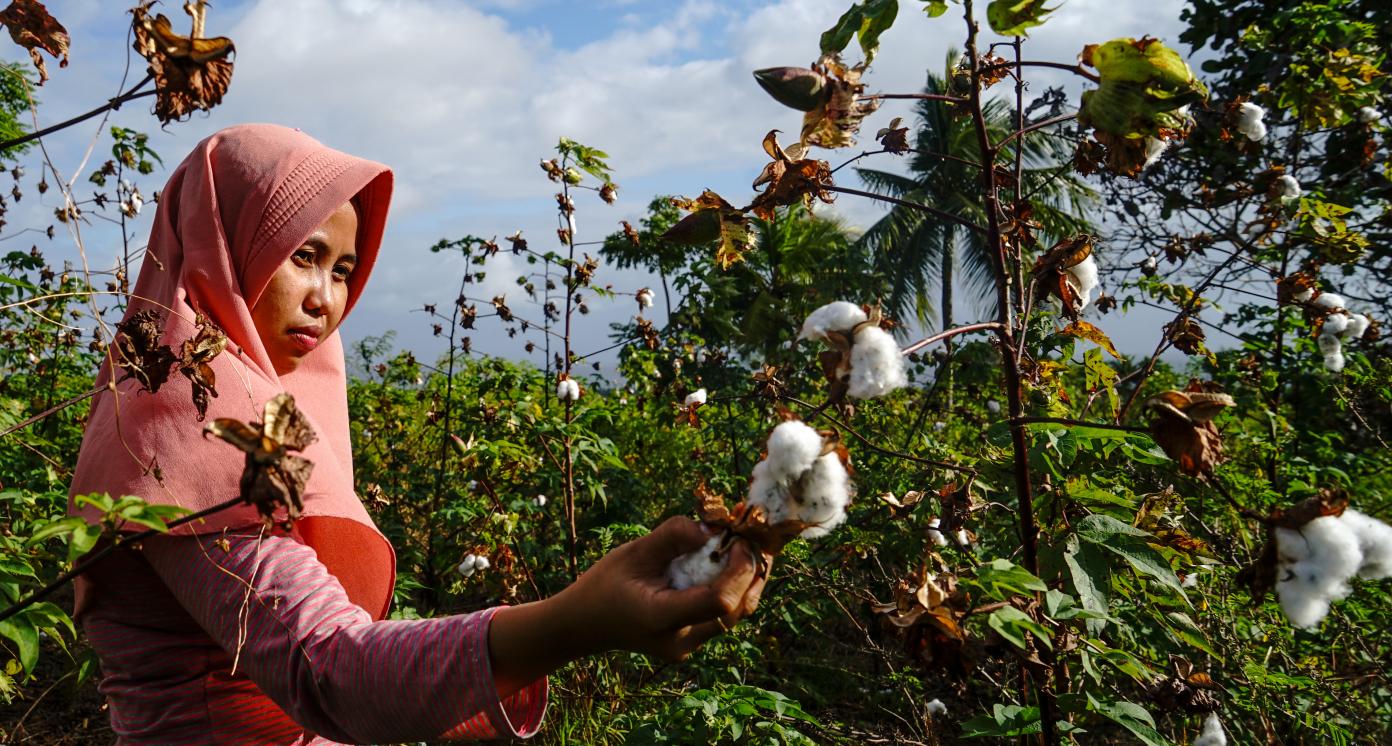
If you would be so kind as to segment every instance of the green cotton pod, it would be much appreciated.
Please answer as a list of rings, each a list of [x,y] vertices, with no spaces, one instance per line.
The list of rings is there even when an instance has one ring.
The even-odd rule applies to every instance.
[[[811,111],[819,107],[824,99],[826,79],[824,75],[812,69],[793,67],[776,67],[756,70],[753,74],[761,88],[777,101],[785,106],[804,112]]]
[[[1096,68],[1104,83],[1109,81],[1141,84],[1156,96],[1171,97],[1189,95],[1191,100],[1179,102],[1176,106],[1207,98],[1207,89],[1194,75],[1181,56],[1157,40],[1148,38],[1137,39],[1122,38],[1085,48],[1083,55],[1084,62]]]

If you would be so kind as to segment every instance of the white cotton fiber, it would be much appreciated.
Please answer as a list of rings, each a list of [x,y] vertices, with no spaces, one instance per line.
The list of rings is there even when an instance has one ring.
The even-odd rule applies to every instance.
[[[767,462],[773,478],[781,482],[788,483],[796,479],[804,472],[811,468],[812,464],[821,454],[823,446],[822,436],[814,429],[799,420],[790,420],[779,424],[774,428],[767,441]]]
[[[1373,107],[1366,106],[1360,108],[1357,113],[1357,118],[1359,122],[1366,124],[1377,122],[1382,118],[1381,112]]]
[[[699,549],[676,558],[669,564],[667,575],[671,587],[678,590],[708,584],[715,580],[725,568],[728,563],[728,553],[719,552],[721,537],[717,535],[712,537]]]
[[[580,389],[578,383],[572,379],[565,379],[558,382],[557,389],[557,398],[562,401],[575,401],[579,399],[580,395]]]
[[[868,325],[856,333],[852,347],[851,370],[848,395],[856,399],[867,399],[886,394],[907,384],[904,356],[892,336],[877,326]]]
[[[702,405],[706,404],[708,397],[706,389],[700,388],[686,396],[684,400],[684,405],[688,407],[695,405]]]
[[[1341,522],[1356,536],[1362,556],[1362,561],[1358,571],[1360,577],[1377,580],[1392,577],[1392,526],[1353,509],[1346,509],[1340,518]]]
[[[1142,167],[1143,170],[1153,165],[1164,153],[1168,148],[1171,142],[1153,137],[1147,137],[1145,143],[1145,161]]]
[[[1317,337],[1317,343],[1320,351],[1324,358],[1324,367],[1333,372],[1340,372],[1344,368],[1345,360],[1342,351],[1342,343],[1340,338],[1334,334],[1322,333]]]
[[[1308,302],[1313,298],[1314,292],[1314,288],[1307,288],[1292,296],[1293,300],[1300,303],[1304,303]]]
[[[1316,307],[1333,309],[1346,307],[1347,301],[1341,296],[1334,293],[1325,292],[1320,294],[1313,302]]]
[[[868,318],[864,310],[858,305],[845,301],[836,301],[818,308],[807,317],[802,327],[799,339],[823,340],[827,332],[846,332]]]
[[[850,478],[838,455],[833,452],[820,457],[800,480],[801,491],[800,499],[788,499],[790,517],[814,525],[804,530],[800,535],[805,538],[816,538],[825,535],[844,521],[846,516],[845,509],[850,500]]]
[[[947,708],[943,702],[939,699],[936,698],[929,701],[926,706],[926,709],[929,715],[936,717],[946,715],[947,711]]]
[[[1300,197],[1303,192],[1300,184],[1294,177],[1288,174],[1283,174],[1277,178],[1275,184],[1278,197],[1284,200],[1292,200]]]
[[[1346,340],[1355,340],[1361,338],[1366,332],[1371,323],[1370,319],[1366,315],[1360,314],[1348,314],[1349,322],[1342,334],[1342,338]]]
[[[1315,628],[1328,613],[1330,602],[1347,596],[1350,591],[1347,581],[1357,574],[1364,561],[1359,535],[1338,516],[1324,516],[1310,521],[1297,532],[1285,529],[1275,530],[1279,559],[1276,589],[1281,606],[1291,623],[1302,628]]]
[[[1091,254],[1078,264],[1064,270],[1068,275],[1068,281],[1080,299],[1080,304],[1076,310],[1080,311],[1087,307],[1091,301],[1091,293],[1099,286],[1099,271],[1095,260]]]
[[[1209,713],[1205,720],[1200,734],[1193,742],[1192,746],[1227,746],[1227,739],[1220,721],[1215,713]]]
[[[1260,141],[1264,139],[1267,133],[1267,127],[1264,122],[1265,108],[1250,102],[1244,102],[1239,108],[1237,127],[1238,131],[1252,141]]]
[[[1341,313],[1334,313],[1325,317],[1322,329],[1322,334],[1338,336],[1342,334],[1347,327],[1351,317]]]
[[[928,527],[926,531],[927,536],[931,542],[940,547],[947,546],[948,541],[942,532],[938,530],[941,521],[937,518],[933,518],[928,523]]]

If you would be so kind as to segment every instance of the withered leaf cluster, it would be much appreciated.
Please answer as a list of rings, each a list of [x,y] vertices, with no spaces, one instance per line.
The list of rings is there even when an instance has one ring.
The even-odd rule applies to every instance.
[[[197,110],[207,111],[221,102],[230,84],[234,64],[229,58],[235,51],[232,41],[226,37],[204,38],[205,17],[208,5],[206,0],[192,0],[184,5],[192,20],[192,31],[187,37],[175,33],[168,18],[158,13],[152,18],[149,13],[154,0],[145,0],[132,9],[133,20],[134,50],[148,61],[149,72],[154,76],[157,94],[155,113],[162,123],[184,119]]]
[[[0,23],[7,28],[14,42],[27,50],[39,75],[39,84],[43,85],[49,78],[46,65],[40,51],[46,52],[59,61],[59,66],[66,68],[68,61],[69,35],[63,25],[51,16],[43,4],[34,0],[15,0],[0,13]]]
[[[626,219],[621,222],[622,231],[625,237],[630,243],[635,248],[639,247],[641,243],[639,234],[636,230]]]
[[[1078,234],[1059,241],[1036,260],[1032,270],[1035,281],[1043,294],[1058,297],[1061,301],[1063,313],[1072,320],[1076,320],[1085,300],[1080,294],[1081,289],[1076,280],[1067,270],[1083,262],[1092,254],[1095,237],[1085,234]]]
[[[1149,427],[1152,436],[1165,453],[1179,464],[1181,471],[1192,476],[1211,474],[1213,469],[1222,459],[1223,448],[1221,437],[1212,420],[1226,408],[1235,406],[1235,401],[1227,394],[1203,391],[1203,385],[1192,381],[1185,391],[1168,390],[1147,400],[1146,405],[1155,414]]]
[[[837,55],[825,55],[810,68],[790,67],[767,68],[755,71],[754,76],[761,87],[781,104],[805,112],[800,137],[800,143],[832,149],[853,145],[861,121],[880,106],[879,98],[859,98],[865,86],[859,81],[865,69],[864,62],[847,68]]]
[[[1216,711],[1221,705],[1215,692],[1222,691],[1222,687],[1216,683],[1208,673],[1194,670],[1193,662],[1174,657],[1175,672],[1169,676],[1156,678],[1147,688],[1147,692],[1160,711],[1165,713],[1182,712],[1186,714],[1204,714]]]
[[[723,270],[741,259],[753,245],[753,239],[744,210],[736,209],[716,193],[707,189],[697,198],[690,200],[674,198],[671,203],[678,208],[691,212],[665,232],[661,238],[680,244],[695,245],[717,242],[716,259]]]
[[[657,350],[660,345],[660,338],[659,333],[651,321],[640,316],[638,316],[635,321],[637,326],[638,334],[642,339],[647,350]]]
[[[834,200],[834,195],[823,188],[831,183],[830,167],[826,161],[790,156],[777,142],[777,130],[772,130],[764,137],[763,146],[766,152],[773,160],[767,164],[752,185],[755,190],[767,185],[766,189],[759,193],[747,209],[764,220],[773,220],[777,207],[801,203],[810,208],[814,197],[827,204]],[[796,144],[791,148],[796,156],[800,156],[804,150],[801,145]]]
[[[926,572],[921,572],[899,580],[895,588],[893,602],[872,604],[871,609],[891,627],[904,636],[906,651],[912,658],[924,665],[947,669],[958,675],[964,674],[973,667],[967,655],[967,637],[961,621],[967,614],[967,599],[957,590],[957,578],[948,572],[934,576]]]
[[[245,467],[240,480],[241,498],[255,506],[269,525],[273,522],[276,509],[284,507],[290,520],[297,518],[303,509],[303,491],[314,465],[308,460],[289,452],[303,450],[318,439],[307,419],[297,408],[292,395],[282,392],[265,403],[261,422],[244,423],[233,418],[218,418],[204,428],[204,435],[213,434],[246,453]]]
[[[880,129],[876,134],[876,139],[886,151],[895,154],[903,154],[910,150],[908,139],[908,126],[901,126],[902,117],[894,117],[888,126]]]
[[[811,525],[794,519],[771,524],[762,508],[741,502],[732,509],[727,506],[724,497],[710,490],[702,481],[694,491],[698,501],[697,509],[700,520],[705,523],[725,530],[726,536],[718,551],[726,551],[735,539],[743,539],[756,551],[751,553],[757,557],[777,555],[785,545]]]
[[[195,336],[183,341],[178,359],[178,370],[191,381],[193,402],[199,413],[198,420],[202,421],[206,416],[206,412],[210,397],[217,397],[216,378],[211,365],[212,360],[224,351],[228,342],[227,337],[215,323],[199,313],[196,318],[198,330]]]
[[[505,295],[500,295],[493,298],[491,302],[494,307],[499,318],[504,322],[513,322],[514,316],[511,310],[507,304]]]
[[[1201,325],[1191,316],[1186,315],[1167,324],[1164,329],[1167,338],[1177,349],[1190,355],[1207,355],[1208,351],[1205,345],[1206,335]]]
[[[143,310],[130,315],[116,325],[117,333],[112,348],[115,365],[126,373],[121,380],[135,378],[143,389],[156,394],[168,377],[177,358],[168,346],[160,344],[163,328],[163,317],[156,310]]]
[[[761,369],[753,373],[751,377],[754,382],[756,393],[768,400],[774,402],[781,401],[786,389],[786,383],[778,377],[779,368],[765,363]]]

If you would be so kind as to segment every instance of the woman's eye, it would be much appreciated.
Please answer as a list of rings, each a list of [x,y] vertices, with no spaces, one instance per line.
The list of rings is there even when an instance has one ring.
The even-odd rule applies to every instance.
[[[334,273],[335,277],[342,280],[346,280],[351,274],[353,268],[346,265],[339,265],[334,268]]]
[[[314,252],[311,250],[306,248],[298,250],[292,255],[293,259],[299,263],[307,265],[313,262],[314,258]]]

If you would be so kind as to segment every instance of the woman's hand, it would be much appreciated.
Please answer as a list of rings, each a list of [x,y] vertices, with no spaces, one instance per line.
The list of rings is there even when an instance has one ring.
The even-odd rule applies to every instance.
[[[737,622],[756,608],[767,577],[759,574],[745,542],[734,542],[726,570],[710,585],[677,590],[668,587],[666,568],[674,558],[701,547],[710,537],[698,522],[674,516],[649,534],[612,550],[560,594],[542,601],[498,610],[489,628],[494,678],[502,697],[576,658],[612,650],[630,650],[673,660],[683,659],[704,642]],[[771,557],[761,563],[766,572]]]

